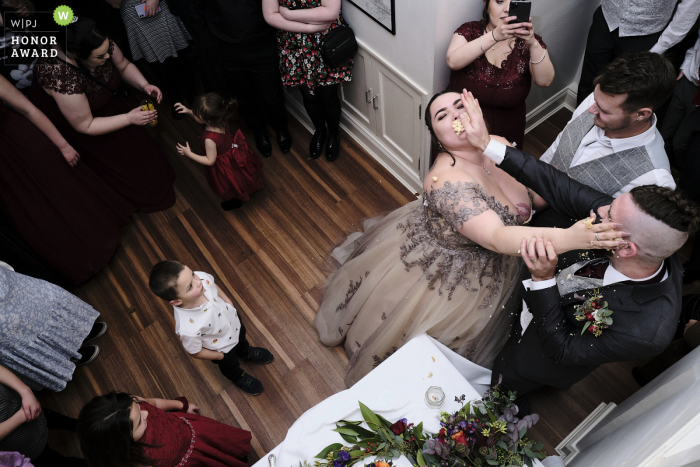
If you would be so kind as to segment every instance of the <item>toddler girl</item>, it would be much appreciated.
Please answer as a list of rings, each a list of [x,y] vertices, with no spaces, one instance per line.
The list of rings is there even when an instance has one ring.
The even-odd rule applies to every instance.
[[[205,125],[200,139],[203,155],[196,154],[190,149],[188,141],[185,145],[177,144],[177,152],[207,167],[206,174],[209,184],[213,191],[226,200],[221,203],[222,208],[227,211],[241,207],[244,201],[248,201],[251,194],[263,188],[262,163],[258,156],[250,150],[240,129],[233,136],[228,127],[227,121],[231,116],[235,102],[231,100],[226,101],[217,93],[208,93],[195,98],[192,111],[180,103],[175,104],[178,112],[191,115],[199,123]]]
[[[249,432],[221,423],[198,414],[199,408],[182,397],[175,400],[145,399],[123,393],[113,392],[93,398],[80,412],[78,420],[78,432],[82,452],[91,467],[139,467],[144,466],[167,467],[185,465],[189,467],[208,466],[248,467],[245,461],[251,449]]]

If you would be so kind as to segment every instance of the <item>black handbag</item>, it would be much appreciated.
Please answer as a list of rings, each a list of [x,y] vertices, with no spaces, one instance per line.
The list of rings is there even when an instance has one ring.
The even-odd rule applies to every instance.
[[[343,25],[328,32],[321,47],[321,56],[326,66],[331,69],[336,68],[344,64],[356,54],[358,49],[358,45],[353,31],[348,25]]]

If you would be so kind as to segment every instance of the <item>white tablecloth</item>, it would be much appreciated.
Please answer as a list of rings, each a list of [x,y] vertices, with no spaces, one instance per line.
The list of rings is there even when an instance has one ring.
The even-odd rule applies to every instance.
[[[284,441],[256,463],[253,467],[268,467],[268,456],[273,453],[277,459],[277,467],[298,467],[300,461],[308,460],[313,464],[313,456],[330,444],[344,442],[338,433],[331,431],[338,420],[362,420],[358,402],[362,402],[375,412],[392,422],[405,417],[409,423],[423,422],[424,430],[435,433],[439,431],[438,410],[455,411],[462,405],[454,401],[456,396],[465,395],[467,401],[480,398],[484,390],[489,387],[491,372],[461,357],[425,334],[413,339],[348,390],[339,392],[306,411],[290,428]],[[430,409],[425,402],[425,392],[431,386],[440,386],[445,394],[445,402],[440,409]],[[407,459],[402,457],[392,463],[397,467],[411,467]]]

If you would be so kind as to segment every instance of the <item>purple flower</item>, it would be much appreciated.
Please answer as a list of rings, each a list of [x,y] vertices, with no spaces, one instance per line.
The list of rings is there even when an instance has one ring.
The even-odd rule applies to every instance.
[[[345,467],[345,463],[344,461],[340,459],[333,460],[332,467]]]
[[[398,421],[400,421],[407,425],[408,423],[406,418],[401,419]]]
[[[350,454],[346,451],[340,451],[339,454],[339,459],[340,459],[344,462],[345,462],[349,461],[351,457]]]
[[[459,421],[459,425],[462,429],[466,429],[467,425],[465,421],[461,421],[460,423]]]

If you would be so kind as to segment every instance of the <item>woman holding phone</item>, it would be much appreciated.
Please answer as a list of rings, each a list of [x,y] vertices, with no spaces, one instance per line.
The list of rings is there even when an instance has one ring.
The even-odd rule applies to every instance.
[[[534,33],[532,22],[510,22],[517,19],[514,12],[510,12],[512,5],[520,3],[509,0],[485,0],[482,20],[465,23],[455,31],[447,52],[447,64],[452,70],[447,90],[458,91],[467,88],[479,101],[484,117],[490,128],[491,133],[501,135],[518,147],[522,147],[525,129],[525,100],[529,93],[532,80],[540,87],[550,86],[555,74],[554,69],[542,38]]]

